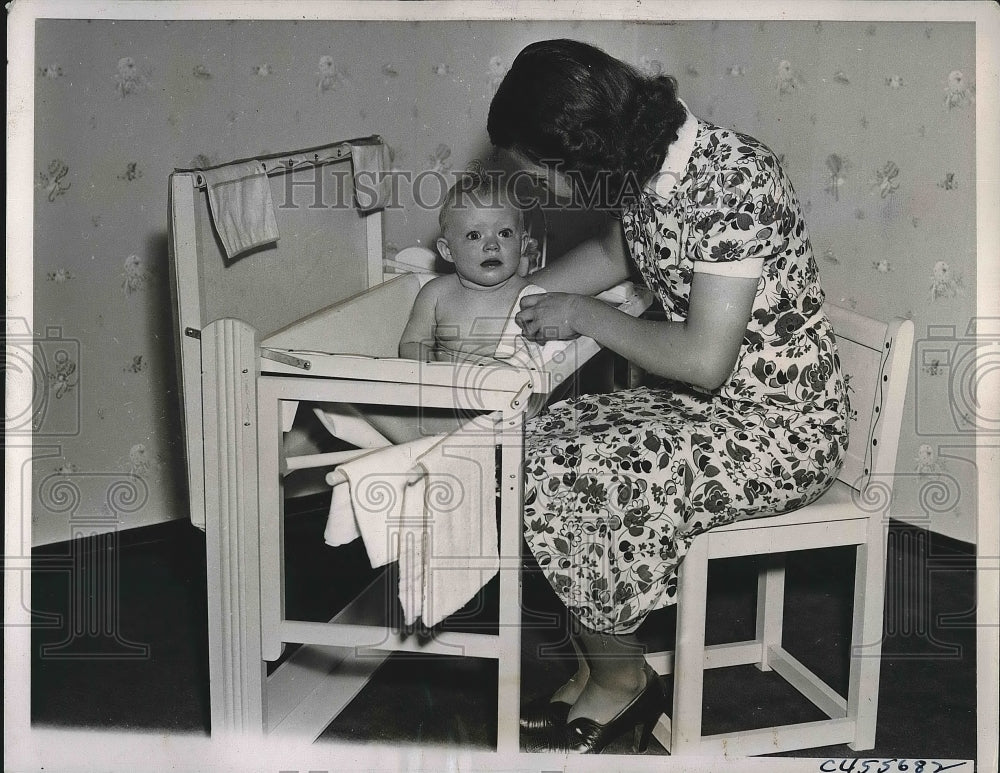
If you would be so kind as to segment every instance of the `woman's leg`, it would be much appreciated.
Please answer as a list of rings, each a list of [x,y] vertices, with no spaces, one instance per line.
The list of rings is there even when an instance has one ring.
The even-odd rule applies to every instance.
[[[579,717],[585,717],[603,724],[617,716],[647,685],[648,672],[644,655],[645,648],[631,635],[617,635],[597,633],[579,626],[574,638],[578,652],[582,651],[589,673],[573,704],[568,717],[570,721]]]
[[[576,637],[571,637],[571,642],[576,653],[578,664],[577,672],[553,693],[550,699],[553,702],[563,702],[571,705],[575,703],[589,680],[590,668]]]

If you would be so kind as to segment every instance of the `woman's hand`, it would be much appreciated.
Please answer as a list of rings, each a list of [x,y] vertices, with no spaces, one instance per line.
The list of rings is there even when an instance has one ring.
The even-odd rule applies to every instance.
[[[569,293],[557,293],[533,294],[522,298],[520,304],[521,310],[514,316],[526,339],[542,344],[552,340],[565,340],[578,337],[580,333],[578,324],[589,303],[602,303],[590,297]]]

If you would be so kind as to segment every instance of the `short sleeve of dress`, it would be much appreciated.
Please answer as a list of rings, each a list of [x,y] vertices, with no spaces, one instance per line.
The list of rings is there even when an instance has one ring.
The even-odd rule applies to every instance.
[[[696,192],[691,214],[692,237],[689,243],[694,272],[755,279],[761,275],[765,258],[782,250],[781,242],[788,242],[779,235],[781,222],[788,222],[785,211],[787,198],[780,178],[769,159],[755,155],[737,156],[726,168],[705,176],[703,185]]]

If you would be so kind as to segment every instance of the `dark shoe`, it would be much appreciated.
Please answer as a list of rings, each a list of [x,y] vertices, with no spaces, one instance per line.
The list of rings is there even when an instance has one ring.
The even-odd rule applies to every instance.
[[[589,718],[581,717],[548,731],[545,736],[526,748],[529,752],[571,753],[598,753],[631,729],[634,733],[633,742],[633,751],[639,753],[646,751],[653,728],[666,707],[666,698],[659,678],[654,675],[649,679],[645,688],[615,717],[603,726]]]
[[[565,724],[571,704],[560,701],[551,701],[547,695],[522,705],[520,717],[520,729],[529,732],[546,732]]]

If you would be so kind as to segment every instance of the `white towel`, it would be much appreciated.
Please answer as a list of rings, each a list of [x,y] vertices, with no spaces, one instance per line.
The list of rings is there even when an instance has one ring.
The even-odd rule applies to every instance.
[[[559,340],[550,341],[541,345],[524,338],[514,316],[520,311],[520,300],[527,296],[547,293],[544,289],[535,285],[528,285],[521,291],[516,300],[504,327],[494,355],[498,359],[513,359],[518,364],[526,367],[532,365],[537,367],[551,359],[556,353],[566,348],[568,342]]]
[[[326,526],[324,532],[324,542],[331,546],[339,546],[347,544],[357,539],[361,536],[354,514],[354,510],[351,498],[351,489],[349,483],[345,482],[339,485],[334,486]]]
[[[378,448],[390,445],[391,441],[376,429],[365,417],[363,413],[352,405],[344,403],[324,403],[319,406],[314,407],[314,414],[328,432],[333,436],[360,448]]]
[[[400,521],[407,478],[420,456],[441,440],[438,436],[430,436],[407,443],[377,449],[361,457],[340,465],[337,469],[346,476],[348,482],[334,486],[330,512],[324,534],[325,543],[336,546],[347,543],[361,535],[372,567],[379,567],[397,558],[398,552],[394,537],[390,532],[389,523]]]
[[[242,253],[259,246],[277,241],[279,236],[269,182],[262,163],[256,160],[251,160],[201,172],[205,179],[212,219],[227,257],[231,259]]]
[[[355,203],[360,211],[365,212],[386,208],[392,192],[391,179],[388,173],[391,164],[387,145],[382,142],[370,144],[352,144],[351,148],[355,193]]]
[[[463,428],[442,440],[419,458],[418,467],[426,474],[406,490],[400,531],[399,594],[406,625],[413,625],[418,617],[429,629],[466,605],[499,570],[498,539],[496,516],[496,465],[494,439],[489,435]]]
[[[340,545],[362,537],[372,568],[399,560],[399,597],[406,625],[411,626],[420,618],[428,629],[463,607],[499,570],[495,500],[496,480],[494,435],[482,429],[482,420],[475,418],[450,435],[425,437],[412,442],[378,449],[338,467],[348,481],[335,486],[324,539],[329,545]]]
[[[424,608],[427,542],[429,536],[425,529],[425,498],[426,486],[423,477],[416,483],[406,488],[404,495],[404,501],[399,520],[392,524],[398,561],[398,596],[403,613],[404,623],[407,627],[412,627],[420,617]]]

